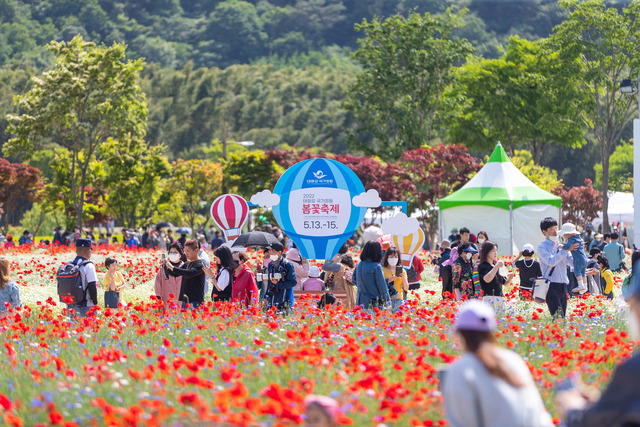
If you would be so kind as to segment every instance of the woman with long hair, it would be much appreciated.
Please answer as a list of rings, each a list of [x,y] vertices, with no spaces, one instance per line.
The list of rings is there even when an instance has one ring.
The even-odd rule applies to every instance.
[[[504,265],[503,261],[497,261],[497,245],[491,241],[486,241],[482,246],[479,257],[479,263],[477,270],[483,295],[488,296],[503,296],[502,288],[504,284],[509,284],[515,275],[511,272],[506,277],[500,274],[500,270]]]
[[[527,365],[519,355],[498,345],[494,334],[497,324],[492,307],[482,301],[472,300],[464,303],[457,314],[455,326],[457,338],[465,353],[445,373],[442,387],[445,406],[445,416],[452,427],[508,426],[513,427],[552,427],[553,423],[550,415],[546,410]]]
[[[232,297],[233,300],[237,300],[240,305],[244,307],[250,307],[253,302],[257,302],[259,297],[259,291],[257,287],[255,276],[251,269],[246,264],[249,258],[245,252],[236,252],[232,254],[234,262],[237,266],[233,272]]]
[[[226,246],[220,246],[214,250],[214,255],[217,268],[217,275],[211,280],[214,287],[212,294],[212,299],[214,302],[221,301],[230,301],[233,294],[233,275],[234,271],[238,266],[234,260],[231,250]]]
[[[19,289],[15,282],[10,278],[10,261],[6,258],[2,257],[0,260],[0,318],[5,317],[8,313],[8,308],[5,303],[9,303],[11,308],[15,308],[21,305],[20,294]]]
[[[391,299],[391,311],[394,313],[398,311],[404,302],[402,293],[408,291],[408,283],[406,273],[402,267],[398,265],[400,257],[400,253],[398,249],[392,246],[387,249],[383,258],[382,263],[383,274],[389,288],[389,292]]]
[[[352,282],[357,288],[357,293],[356,304],[372,314],[373,307],[383,307],[390,299],[389,292],[380,262],[382,258],[382,248],[380,243],[376,241],[370,241],[365,244],[362,250],[360,258],[362,260],[357,264],[352,277]]]

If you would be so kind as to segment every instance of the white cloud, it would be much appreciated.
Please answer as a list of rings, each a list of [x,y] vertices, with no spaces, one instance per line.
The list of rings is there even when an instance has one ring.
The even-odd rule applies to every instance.
[[[280,195],[272,194],[270,190],[264,190],[251,196],[250,203],[263,207],[272,207],[278,205],[280,201]]]
[[[389,218],[380,225],[385,234],[388,234],[400,236],[405,236],[415,233],[419,228],[419,221],[415,218],[407,217],[407,215],[403,213],[399,213],[393,217]]]
[[[366,207],[375,208],[381,205],[382,201],[377,190],[371,189],[366,192],[353,197],[352,202],[354,206],[359,207]]]

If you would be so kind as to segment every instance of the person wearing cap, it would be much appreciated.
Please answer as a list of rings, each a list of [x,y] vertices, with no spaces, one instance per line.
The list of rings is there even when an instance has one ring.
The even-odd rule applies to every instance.
[[[599,398],[582,386],[579,382],[573,387],[558,392],[556,396],[556,404],[564,420],[564,426],[569,427],[631,426],[636,426],[640,424],[640,364],[640,354],[636,353],[633,357],[617,367],[612,376],[609,385]],[[631,340],[640,341],[640,275],[635,275],[628,291],[629,300],[628,329]],[[632,268],[640,270],[640,264],[636,263]]]
[[[599,233],[597,233],[596,235],[595,233],[594,239],[590,242],[588,250],[590,251],[594,248],[600,248],[600,244],[602,243],[603,235]]]
[[[292,300],[293,288],[297,283],[294,266],[283,256],[284,246],[280,243],[271,243],[269,247],[270,262],[267,268],[267,275],[268,279],[265,297],[269,308],[274,307],[280,312],[288,310],[293,304]]]
[[[577,250],[579,244],[575,243],[567,249],[558,244],[558,230],[557,221],[551,217],[547,217],[541,221],[540,226],[541,232],[545,236],[545,240],[538,245],[537,250],[542,271],[542,277],[550,281],[546,298],[546,302],[551,316],[558,315],[563,318],[565,317],[567,305],[567,295],[568,291],[567,287],[569,280],[567,273],[567,267],[572,261],[572,257],[571,252]]]
[[[479,300],[472,300],[464,303],[457,314],[455,322],[456,337],[465,353],[444,372],[442,388],[445,407],[445,416],[452,427],[508,426],[513,427],[553,427],[552,418],[546,410],[528,367],[522,358],[516,353],[499,346],[496,340],[494,332],[497,326],[495,314],[491,306]]]
[[[542,271],[539,262],[533,258],[534,253],[535,253],[533,245],[526,243],[519,253],[514,263],[513,263],[518,270],[520,282],[519,287],[521,298],[526,299],[531,299],[531,295],[533,291],[533,278],[542,277]]]
[[[355,267],[355,264],[350,254],[346,253],[340,254],[333,258],[336,259],[336,262],[325,263],[321,268],[325,271],[325,275],[329,277],[328,281],[332,283],[333,283],[333,291],[344,291],[346,294],[346,298],[344,302],[344,307],[349,310],[353,309],[356,304],[356,288],[352,281],[353,272]],[[325,277],[325,284],[327,281]]]
[[[442,282],[442,299],[452,298],[454,293],[453,286],[453,264],[457,258],[457,245],[453,249],[449,240],[445,239],[440,243],[441,255],[438,259],[438,265],[439,277]]]
[[[294,267],[297,282],[293,289],[296,290],[303,290],[303,282],[309,275],[309,270],[310,266],[308,260],[300,255],[300,251],[296,248],[287,251],[286,258]]]
[[[565,250],[569,250],[576,242],[578,245],[577,249],[572,252],[572,258],[575,277],[577,282],[577,287],[571,291],[574,292],[578,292],[583,295],[588,290],[586,276],[587,256],[584,243],[580,234],[572,223],[563,224],[559,235],[565,238],[566,241],[562,248]]]
[[[85,290],[85,300],[68,305],[67,309],[70,316],[86,317],[91,307],[96,306],[98,301],[97,294],[97,276],[94,263],[90,261],[92,250],[91,240],[84,238],[77,238],[75,242],[76,250],[76,257],[70,263],[76,265],[80,265],[79,269],[82,279],[83,287]],[[72,309],[74,312],[70,313]]]
[[[336,427],[340,426],[338,418],[341,413],[338,403],[334,399],[327,396],[310,395],[305,398],[305,416],[306,418],[305,427]]]
[[[319,267],[315,266],[311,266],[309,269],[309,274],[308,278],[304,281],[303,286],[303,290],[308,291],[322,291],[324,288],[324,281],[320,279],[320,272]]]
[[[460,245],[458,249],[460,255],[453,266],[453,289],[457,300],[462,299],[465,295],[469,298],[473,298],[475,291],[472,277],[474,269],[474,264],[478,257],[478,251],[469,241]]]

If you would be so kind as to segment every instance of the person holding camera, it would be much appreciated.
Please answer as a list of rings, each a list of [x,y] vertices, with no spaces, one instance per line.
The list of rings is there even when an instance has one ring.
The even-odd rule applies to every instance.
[[[382,263],[383,274],[385,279],[387,282],[388,289],[391,300],[391,312],[394,313],[400,310],[400,308],[403,304],[403,291],[408,291],[408,285],[407,276],[402,266],[398,266],[400,255],[399,250],[395,247],[389,247],[385,253]]]
[[[511,282],[514,276],[513,272],[509,272],[506,276],[500,272],[504,265],[503,261],[497,261],[497,245],[491,241],[486,241],[481,248],[479,258],[480,263],[477,268],[480,283],[484,296],[503,296],[503,285]]]
[[[183,267],[177,267],[165,259],[161,262],[167,269],[169,275],[176,277],[182,277],[182,280],[179,299],[182,303],[182,308],[190,308],[197,309],[204,301],[205,280],[204,263],[198,258],[199,246],[196,240],[186,240],[184,247],[184,253],[187,257],[187,261]]]
[[[292,304],[290,299],[289,292],[297,283],[294,266],[283,256],[284,246],[280,243],[271,243],[269,247],[270,262],[267,269],[267,287],[265,297],[268,308],[275,307],[279,312],[288,310]]]

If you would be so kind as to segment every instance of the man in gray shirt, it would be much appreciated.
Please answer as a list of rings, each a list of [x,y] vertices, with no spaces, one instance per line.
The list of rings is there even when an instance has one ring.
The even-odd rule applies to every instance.
[[[542,232],[546,239],[539,244],[537,249],[543,277],[550,281],[548,292],[546,297],[546,301],[549,311],[552,316],[556,314],[560,308],[559,315],[564,318],[566,314],[568,285],[569,281],[567,274],[567,267],[572,261],[571,251],[575,251],[578,247],[578,243],[574,243],[568,251],[563,249],[558,243],[558,225],[556,220],[550,216],[541,221],[540,226]]]

